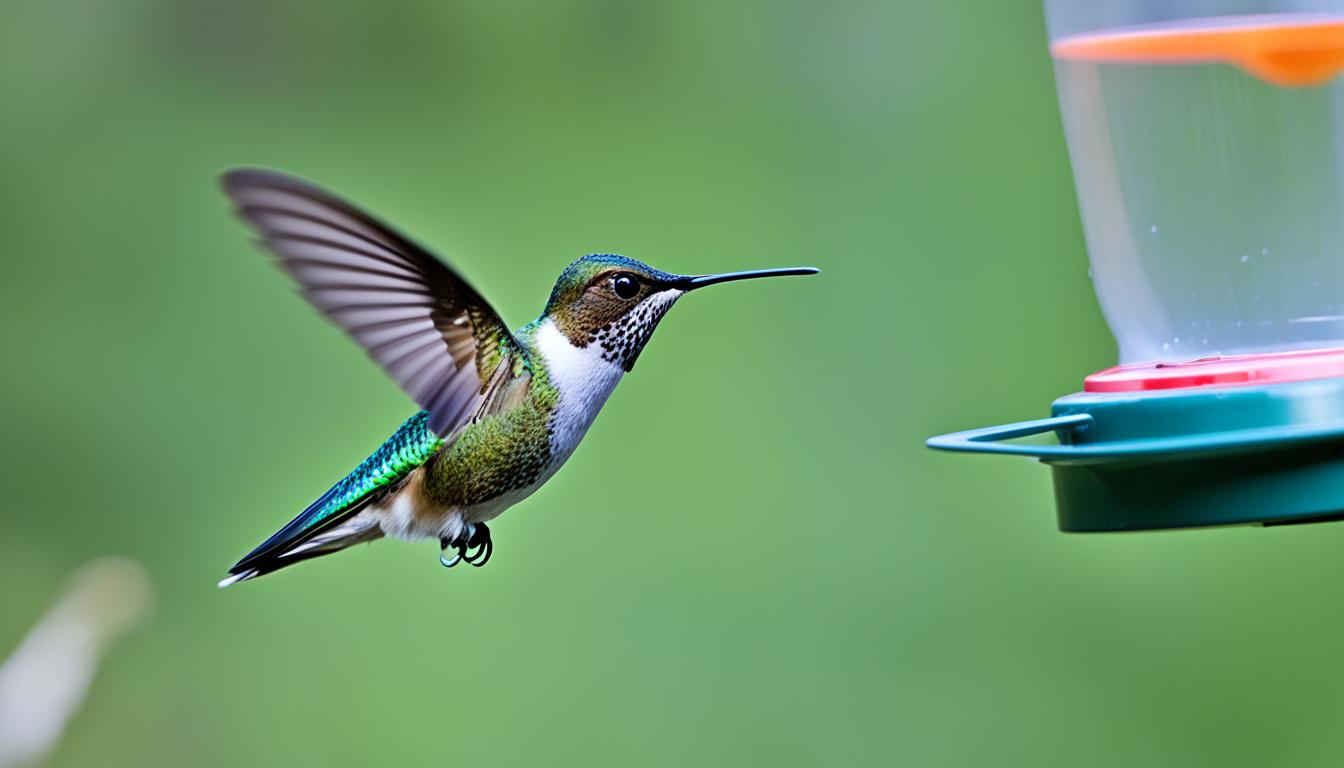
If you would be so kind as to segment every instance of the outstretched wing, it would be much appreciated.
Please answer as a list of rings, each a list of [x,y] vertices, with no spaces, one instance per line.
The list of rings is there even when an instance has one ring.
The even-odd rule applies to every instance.
[[[520,349],[510,332],[490,305],[464,280],[437,258],[367,213],[308,182],[278,172],[256,169],[237,169],[223,175],[222,184],[242,219],[258,232],[260,240],[314,306],[353,337],[420,406],[429,412],[429,429],[443,436],[474,414],[501,359]]]

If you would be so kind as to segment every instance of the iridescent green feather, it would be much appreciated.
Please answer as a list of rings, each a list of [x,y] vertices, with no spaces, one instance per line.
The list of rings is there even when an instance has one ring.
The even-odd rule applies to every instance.
[[[310,525],[317,525],[381,488],[397,482],[434,455],[443,445],[442,439],[428,428],[428,411],[420,411],[409,419],[370,456],[329,491],[330,496],[322,506],[314,512]]]
[[[467,424],[430,467],[425,480],[425,494],[435,503],[446,508],[458,508],[486,503],[505,493],[530,486],[542,476],[551,460],[550,421],[560,396],[543,361],[533,347],[533,339],[541,321],[522,327],[510,340],[510,356],[502,359],[511,364],[506,385],[490,393],[477,417]]]
[[[443,440],[428,427],[429,413],[421,410],[409,419],[370,456],[301,513],[236,564],[231,572],[243,572],[268,556],[286,551],[316,531],[359,509],[365,501],[382,489],[396,484],[429,459],[443,446]]]

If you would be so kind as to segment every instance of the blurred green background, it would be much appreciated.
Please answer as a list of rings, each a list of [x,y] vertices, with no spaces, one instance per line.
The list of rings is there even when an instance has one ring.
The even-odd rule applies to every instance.
[[[56,765],[515,764],[676,765],[1335,765],[1339,758],[1344,525],[1072,537],[1055,531],[1048,471],[1027,461],[935,455],[921,444],[932,433],[1035,417],[1116,354],[1092,294],[1037,2],[743,2],[232,2],[7,2],[0,11],[0,425],[0,655],[16,645],[79,564],[108,552],[142,559],[159,593],[154,618],[113,651],[53,761]],[[364,354],[296,298],[230,216],[214,176],[234,164],[265,164],[312,178],[384,215],[458,266],[515,326],[535,317],[559,269],[586,251],[618,251],[682,273],[816,263],[823,276],[715,288],[679,304],[568,466],[541,491],[497,521],[495,558],[487,569],[443,571],[434,544],[377,543],[221,592],[223,570],[363,458],[414,409]]]

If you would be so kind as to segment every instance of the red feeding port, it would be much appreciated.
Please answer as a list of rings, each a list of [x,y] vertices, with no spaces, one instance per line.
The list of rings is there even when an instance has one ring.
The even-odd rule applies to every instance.
[[[1344,348],[1252,355],[1211,357],[1181,362],[1164,362],[1116,366],[1093,374],[1085,378],[1084,391],[1096,393],[1150,391],[1216,385],[1259,384],[1299,381],[1344,376]]]

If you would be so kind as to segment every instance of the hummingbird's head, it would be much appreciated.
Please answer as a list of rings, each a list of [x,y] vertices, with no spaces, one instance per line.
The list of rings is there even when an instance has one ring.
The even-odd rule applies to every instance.
[[[677,300],[687,292],[704,286],[741,279],[779,275],[812,274],[819,270],[806,267],[694,276],[667,273],[636,260],[613,254],[590,254],[571,263],[558,278],[544,312],[575,347],[601,346],[603,358],[629,371],[660,320]]]

